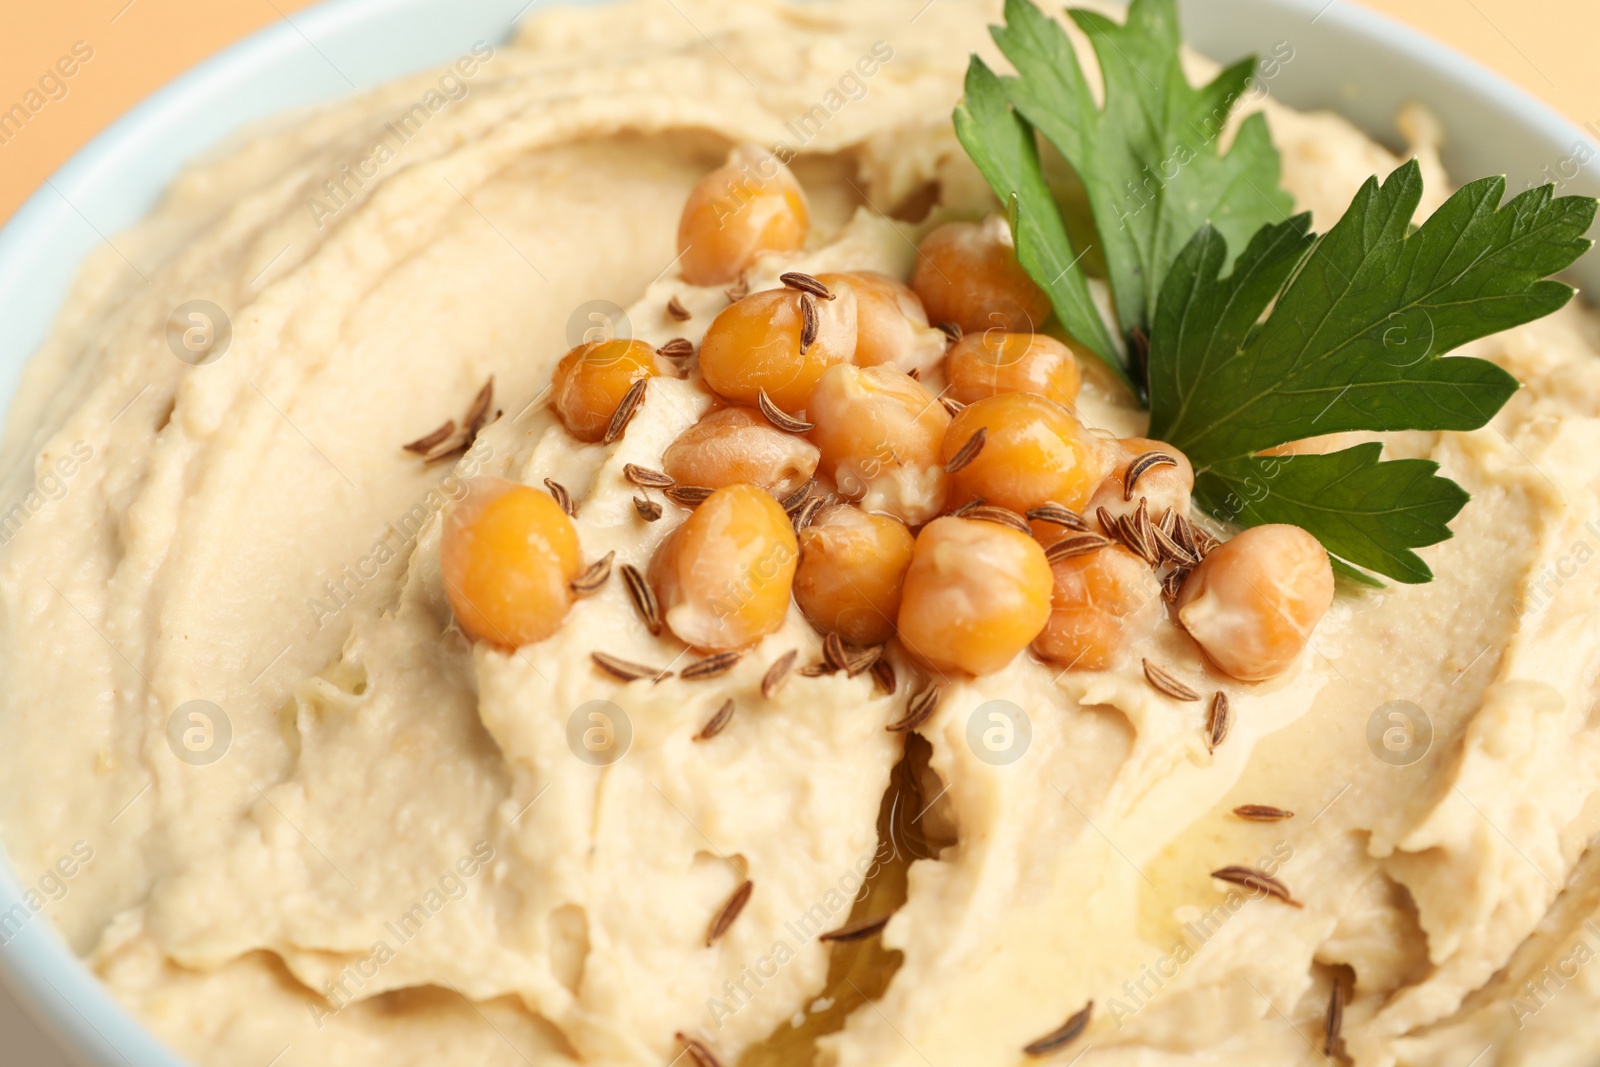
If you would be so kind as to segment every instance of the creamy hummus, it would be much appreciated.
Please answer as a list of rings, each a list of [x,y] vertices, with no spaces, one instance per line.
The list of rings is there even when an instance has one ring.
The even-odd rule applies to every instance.
[[[510,46],[479,46],[454,66],[271,126],[186,171],[151,218],[93,257],[25,379],[3,435],[0,554],[0,833],[36,904],[0,917],[4,937],[48,920],[156,1034],[207,1067],[359,1064],[668,1064],[683,1031],[732,1063],[999,1067],[1093,999],[1090,1029],[1057,1057],[1097,1064],[1316,1064],[1333,982],[1352,988],[1342,1035],[1359,1065],[1592,1064],[1600,1054],[1600,854],[1600,736],[1594,729],[1600,587],[1600,330],[1581,307],[1471,346],[1527,383],[1489,429],[1388,437],[1391,454],[1431,457],[1474,495],[1450,541],[1424,553],[1439,579],[1422,587],[1343,588],[1299,668],[1271,684],[1240,685],[1210,671],[1190,641],[1164,627],[1160,660],[1232,698],[1232,731],[1208,751],[1204,705],[1171,701],[1125,669],[1061,673],[1024,655],[996,674],[951,685],[923,734],[914,790],[891,790],[906,692],[883,697],[868,676],[795,677],[769,702],[757,694],[765,667],[791,648],[815,662],[820,640],[797,612],[730,673],[708,681],[623,684],[593,669],[591,651],[665,665],[683,650],[640,626],[618,581],[576,606],[557,636],[509,655],[469,645],[453,627],[438,575],[438,513],[473,472],[570,487],[585,556],[643,565],[672,522],[640,523],[623,464],[652,465],[709,402],[691,383],[662,379],[616,446],[576,444],[537,401],[554,363],[614,301],[635,337],[698,339],[727,296],[684,284],[673,271],[676,217],[689,187],[740,141],[789,147],[814,208],[811,247],[761,264],[750,282],[767,288],[781,270],[910,272],[915,242],[934,222],[994,207],[949,130],[970,48],[986,52],[999,4],[916,0],[805,4],[641,0],[626,6],[536,14]],[[1298,114],[1263,99],[1288,188],[1326,229],[1362,181],[1398,160],[1334,114]],[[918,808],[885,820],[929,839],[876,956],[842,978],[817,934],[846,924],[865,878],[881,890],[911,845],[877,826],[886,795]],[[424,464],[399,446],[463,411],[491,375],[499,415],[456,467]],[[203,299],[231,321],[227,351],[198,367],[173,355],[168,316]],[[1144,416],[1092,376],[1079,407],[1090,424],[1131,435]],[[1303,909],[1209,879],[1229,863],[1273,872]],[[739,919],[709,948],[706,923],[746,877],[755,887]],[[1412,117],[1432,209],[1448,191],[1422,120]],[[713,744],[690,738],[730,696],[739,710]],[[1259,824],[1230,814],[1243,803],[1290,809],[1294,818]],[[585,742],[593,729],[628,742],[609,764]]]

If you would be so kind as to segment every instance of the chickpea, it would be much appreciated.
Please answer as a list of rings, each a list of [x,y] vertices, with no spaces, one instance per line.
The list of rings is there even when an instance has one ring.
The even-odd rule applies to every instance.
[[[754,485],[734,485],[717,490],[659,545],[646,574],[657,597],[665,623],[679,639],[698,649],[717,651],[745,648],[782,626],[787,613],[799,548],[791,521],[770,493]]]
[[[894,635],[905,573],[911,562],[914,538],[904,523],[890,516],[869,514],[849,505],[836,505],[819,513],[799,534],[800,560],[793,587],[796,601],[811,624],[823,633],[837,633],[845,642],[860,646],[880,644]]]
[[[1081,386],[1082,378],[1076,359],[1066,345],[1047,335],[1018,333],[991,329],[966,335],[951,348],[947,361],[948,395],[960,403],[967,404],[1004,393],[1021,392],[1038,394],[1067,407],[1073,405]]]
[[[1027,393],[1006,393],[975,402],[955,415],[945,434],[942,456],[948,464],[982,427],[987,439],[975,459],[951,475],[949,505],[958,505],[974,498],[1021,513],[1050,501],[1081,512],[1109,465],[1101,444],[1067,409],[1043,397]]]
[[[781,498],[813,476],[821,454],[815,445],[801,437],[775,429],[757,410],[736,406],[714,410],[679,436],[667,449],[662,460],[664,472],[681,484],[717,489],[740,483],[757,485]]]
[[[773,402],[792,415],[804,409],[813,388],[829,365],[851,361],[856,348],[857,308],[854,291],[840,289],[831,300],[815,300],[819,332],[810,347],[802,352],[800,345],[803,321],[802,300],[812,298],[788,288],[755,292],[724,309],[709,326],[699,353],[699,367],[707,385],[726,400],[751,406],[757,405],[759,391],[764,388]]]
[[[867,511],[882,511],[917,526],[943,511],[947,483],[940,452],[951,417],[944,407],[914,379],[890,365],[865,368],[839,363],[825,371],[808,403],[808,417],[814,424],[809,437],[821,450],[820,470],[835,482],[842,496],[859,501]]]
[[[1194,485],[1194,473],[1188,458],[1171,444],[1148,438],[1132,437],[1117,441],[1114,448],[1115,466],[1096,489],[1086,508],[1086,514],[1093,518],[1102,506],[1114,516],[1132,515],[1142,498],[1148,501],[1148,513],[1153,521],[1158,521],[1169,507],[1184,517],[1189,516]],[[1138,479],[1131,500],[1125,498],[1125,478],[1128,467],[1134,460],[1149,452],[1162,452],[1174,458],[1177,464],[1151,467]]]
[[[581,441],[594,442],[602,440],[614,414],[631,386],[639,379],[672,374],[672,369],[647,343],[637,340],[614,339],[581,345],[568,352],[558,364],[552,379],[552,401],[558,415],[570,433]]]
[[[905,580],[898,620],[898,632],[907,650],[936,668],[961,670],[976,675],[1001,670],[1039,634],[1051,615],[1052,573],[1041,548],[1032,538],[997,523],[946,516],[933,521],[919,532]]]
[[[1179,621],[1221,670],[1242,682],[1266,681],[1284,672],[1295,662],[1333,600],[1334,580],[1327,553],[1313,535],[1293,525],[1264,525],[1245,530],[1211,551],[1183,584],[1176,604]]]
[[[549,494],[522,484],[492,477],[467,478],[465,496],[446,511],[441,530],[440,563],[447,599],[463,632],[475,639],[508,650],[546,639],[558,630],[574,598],[568,584],[579,574],[581,562],[577,532],[571,520]]]
[[[1048,296],[1035,284],[1017,260],[1008,224],[999,215],[991,215],[981,223],[951,222],[934,229],[922,240],[911,284],[933,324],[953,322],[969,333],[995,328],[1016,332],[1033,332],[1043,325],[1052,310]]]
[[[807,238],[809,213],[805,194],[790,170],[769,151],[752,144],[735,147],[726,164],[703,177],[689,194],[679,223],[678,238],[682,275],[690,284],[707,286],[731,283],[763,253],[801,250]]]
[[[948,345],[948,339],[942,331],[930,326],[921,302],[911,288],[888,275],[872,271],[818,274],[818,280],[835,292],[847,288],[854,292],[857,302],[857,345],[853,362],[861,366],[892,365],[905,372],[928,372],[938,365]]]
[[[1054,583],[1050,619],[1032,646],[1040,656],[1076,670],[1103,670],[1111,666],[1132,642],[1151,633],[1163,614],[1162,586],[1150,567],[1134,553],[1118,544],[1052,564]]]

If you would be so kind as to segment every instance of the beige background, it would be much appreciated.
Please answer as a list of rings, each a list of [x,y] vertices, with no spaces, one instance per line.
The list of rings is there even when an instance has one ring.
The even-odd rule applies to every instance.
[[[16,138],[0,145],[0,220],[9,218],[19,204],[84,143],[142,97],[228,43],[308,5],[307,0],[0,0],[0,112],[22,99],[80,41],[93,49],[93,58],[65,80],[66,96],[48,103]],[[1408,22],[1481,61],[1552,104],[1578,123],[1600,122],[1600,66],[1594,55],[1600,20],[1598,0],[1360,0],[1369,6]],[[1330,0],[1347,5],[1358,0]]]
[[[94,51],[54,95],[19,134],[0,144],[0,221],[9,218],[19,204],[85,142],[152,91],[232,41],[309,5],[303,0],[0,0],[0,112],[18,102],[80,42]],[[1363,0],[1368,6],[1403,20],[1478,60],[1555,106],[1578,124],[1600,123],[1600,67],[1594,52],[1600,26],[1600,0]],[[27,1067],[65,1067],[66,1062],[37,1035],[4,994],[0,992],[0,1044],[6,1063]]]

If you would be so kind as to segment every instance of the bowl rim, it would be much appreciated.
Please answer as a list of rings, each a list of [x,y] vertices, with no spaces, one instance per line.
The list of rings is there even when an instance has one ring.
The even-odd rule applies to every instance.
[[[0,300],[37,264],[40,248],[58,237],[61,226],[81,217],[105,243],[105,234],[75,206],[122,181],[127,164],[149,152],[151,142],[229,91],[237,91],[252,78],[292,60],[309,45],[415,11],[448,5],[452,0],[325,0],[252,32],[160,87],[97,134],[42,183],[0,228]],[[31,914],[16,934],[0,929],[0,983],[73,1061],[94,1066],[122,1064],[132,1067],[184,1067],[185,1062],[124,1008],[58,935],[45,910]],[[1514,82],[1398,20],[1346,0],[1264,0],[1273,6],[1315,22],[1326,21],[1356,38],[1376,40],[1443,80],[1491,97],[1553,145],[1596,144],[1595,137]],[[10,916],[23,901],[24,888],[0,842],[0,919]],[[517,10],[505,23],[506,37],[526,12],[572,0],[479,0],[475,9]],[[25,334],[12,344],[13,378],[43,338]],[[68,282],[38,314],[50,328],[83,260],[78,256]],[[107,228],[117,233],[147,210],[152,193],[134,217]],[[363,85],[327,96],[338,100],[370,87]],[[0,397],[9,412],[11,388],[0,386]],[[409,72],[398,67],[372,83]],[[226,141],[226,131],[211,142]]]

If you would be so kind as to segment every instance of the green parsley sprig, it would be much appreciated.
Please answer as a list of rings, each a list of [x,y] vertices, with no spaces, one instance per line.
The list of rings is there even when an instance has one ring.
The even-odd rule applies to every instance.
[[[1382,460],[1377,442],[1329,454],[1263,455],[1276,447],[1338,431],[1469,430],[1485,426],[1519,387],[1514,377],[1486,360],[1443,356],[1466,342],[1546,316],[1571,300],[1572,288],[1548,279],[1585,253],[1597,202],[1534,188],[1503,205],[1504,178],[1486,178],[1461,188],[1415,232],[1410,224],[1423,192],[1416,162],[1365,184],[1339,222],[1321,238],[1309,230],[1309,215],[1286,218],[1291,200],[1278,186],[1280,163],[1260,114],[1246,119],[1225,155],[1216,138],[1250,80],[1254,59],[1234,64],[1202,88],[1190,87],[1181,69],[1175,0],[1133,0],[1125,25],[1081,9],[1068,12],[1095,47],[1104,77],[1104,107],[1097,106],[1065,31],[1027,0],[1007,0],[1005,25],[991,31],[1017,75],[999,77],[974,55],[955,123],[960,140],[1011,213],[1020,262],[1050,294],[1059,323],[1150,399],[1152,435],[1184,451],[1197,471],[1195,500],[1213,515],[1243,525],[1291,522],[1318,536],[1344,574],[1377,585],[1369,570],[1408,583],[1429,581],[1433,572],[1413,550],[1442,541],[1469,495],[1428,460]],[[1128,358],[1107,351],[1109,339],[1089,297],[1086,270],[1044,180],[1034,130],[1058,148],[1084,185]]]

